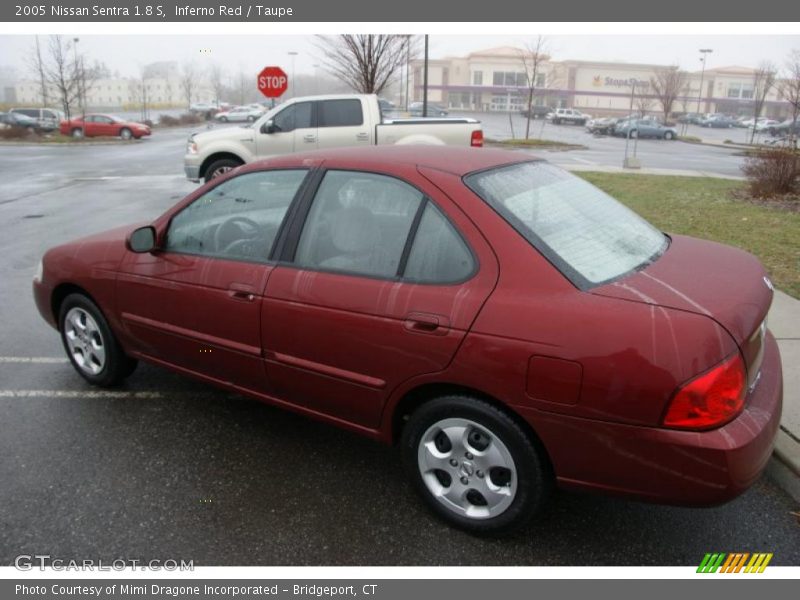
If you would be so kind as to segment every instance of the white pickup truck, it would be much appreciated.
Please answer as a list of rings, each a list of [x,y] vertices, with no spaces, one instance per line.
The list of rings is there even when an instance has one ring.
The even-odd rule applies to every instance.
[[[209,180],[240,165],[271,156],[334,147],[403,144],[419,144],[477,146],[483,146],[483,134],[480,122],[470,118],[445,118],[383,119],[376,95],[328,95],[295,98],[272,109],[255,122],[241,127],[224,128],[193,134],[189,139],[185,161],[185,174],[190,181]]]

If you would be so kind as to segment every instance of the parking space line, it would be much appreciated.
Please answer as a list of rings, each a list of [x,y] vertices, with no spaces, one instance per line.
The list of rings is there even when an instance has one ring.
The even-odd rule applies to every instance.
[[[27,363],[50,364],[59,364],[68,362],[67,357],[29,357],[7,356],[0,356],[0,363]]]
[[[141,391],[137,392],[125,391],[89,390],[0,390],[0,398],[55,398],[78,399],[162,399],[166,397],[166,393],[158,391]],[[170,392],[170,396],[174,397],[176,394]]]

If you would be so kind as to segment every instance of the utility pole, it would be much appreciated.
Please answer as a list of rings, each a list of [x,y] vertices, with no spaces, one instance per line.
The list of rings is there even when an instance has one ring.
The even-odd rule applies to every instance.
[[[423,105],[422,116],[423,118],[427,117],[428,97],[428,72],[429,50],[429,37],[426,33],[424,37],[424,64],[423,87]]]
[[[406,70],[406,79],[405,102],[404,110],[408,111],[409,99],[410,72],[410,55],[411,39],[411,35],[407,35]]]
[[[713,52],[713,49],[700,49],[699,51],[702,55],[700,59],[702,64],[701,73],[700,85],[700,89],[698,94],[697,111],[698,115],[702,113],[700,108],[703,90],[704,72],[706,65],[707,55]]]

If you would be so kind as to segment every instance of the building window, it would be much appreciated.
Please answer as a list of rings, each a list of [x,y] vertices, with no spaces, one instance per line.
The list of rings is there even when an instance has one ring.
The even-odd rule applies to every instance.
[[[527,87],[527,78],[525,72],[493,72],[493,85],[497,86],[516,87]]]
[[[475,71],[474,73],[473,71],[473,76],[472,81],[473,85],[483,85],[483,72],[481,71]]]
[[[727,97],[731,98],[752,99],[754,94],[754,86],[750,83],[732,83],[728,85],[727,93]]]

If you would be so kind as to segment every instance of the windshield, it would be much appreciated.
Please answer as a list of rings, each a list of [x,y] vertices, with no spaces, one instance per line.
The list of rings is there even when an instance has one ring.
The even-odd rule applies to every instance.
[[[664,252],[668,242],[666,236],[613,198],[587,182],[559,168],[544,162],[528,162],[477,173],[466,177],[465,183],[568,277],[578,288],[584,289],[608,282],[650,264]]]

